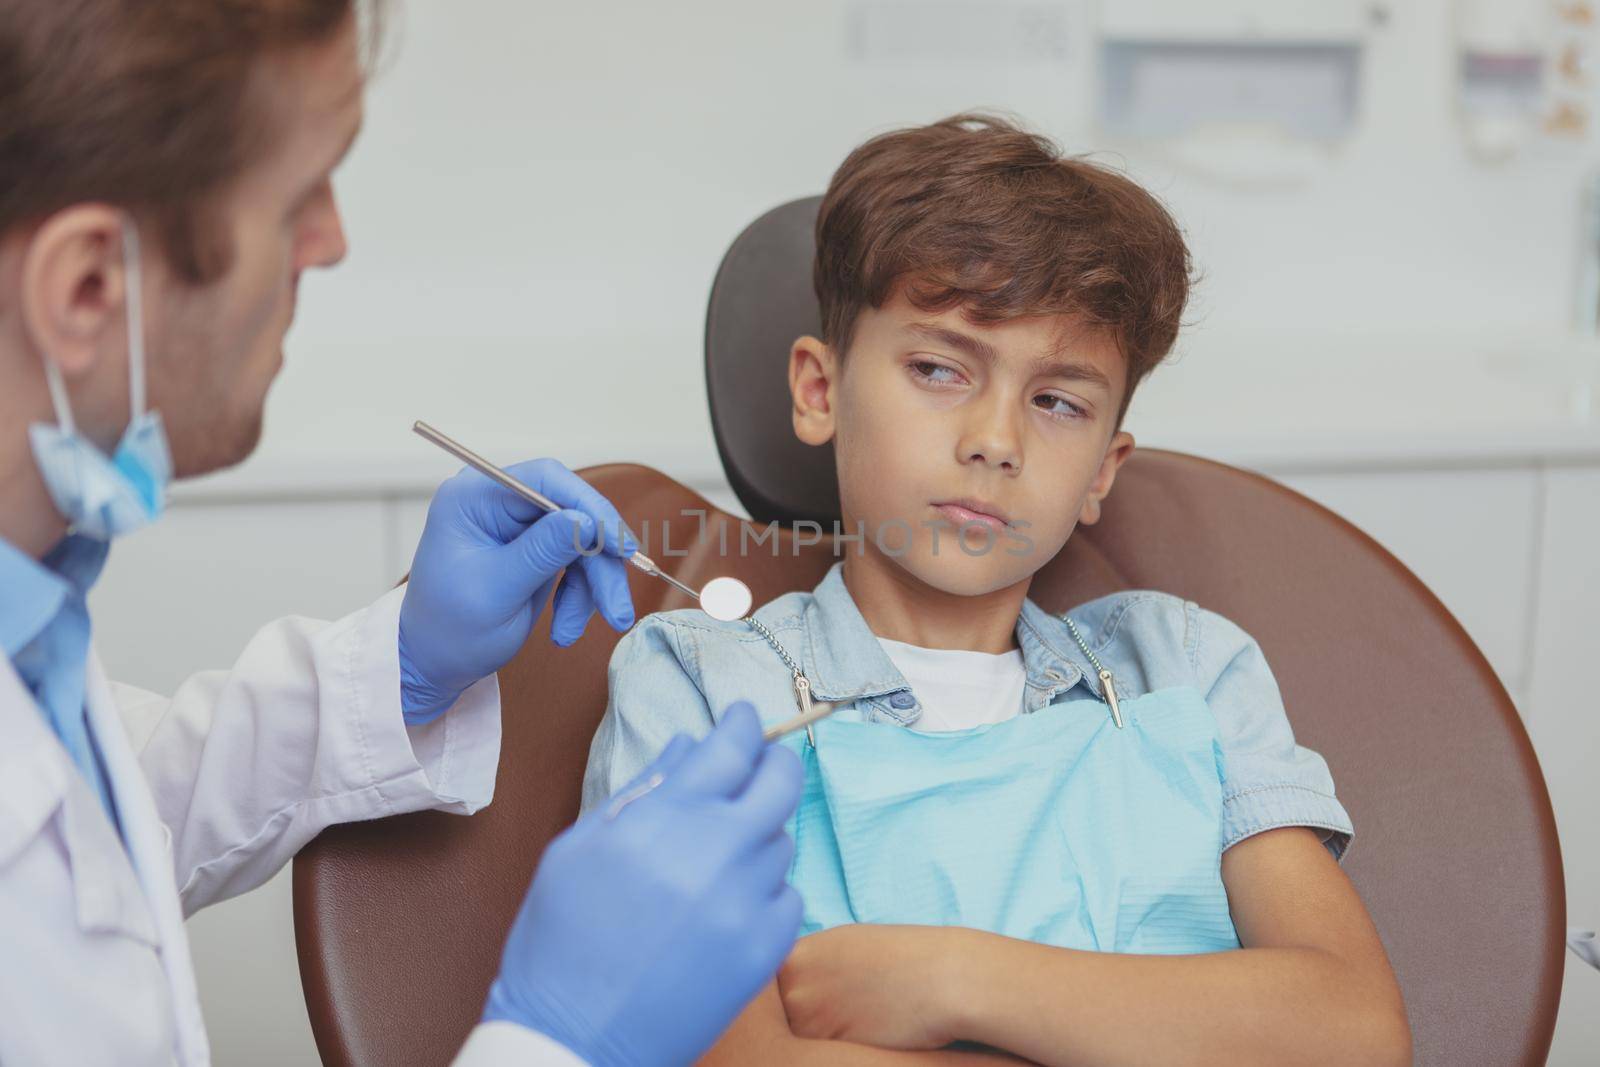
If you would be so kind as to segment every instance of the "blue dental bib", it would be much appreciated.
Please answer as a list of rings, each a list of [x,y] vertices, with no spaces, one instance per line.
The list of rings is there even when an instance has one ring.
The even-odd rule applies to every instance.
[[[806,785],[790,829],[797,847],[789,878],[806,903],[802,935],[850,922],[959,925],[1066,948],[1149,954],[1205,953],[1239,947],[1220,873],[1222,843],[1222,774],[1216,722],[1200,691],[1180,686],[1121,701],[1125,729],[1116,728],[1103,702],[1087,699],[1060,702],[1000,723],[950,733],[920,733],[895,724],[831,719],[816,725],[814,746],[801,734],[786,738],[805,763]]]

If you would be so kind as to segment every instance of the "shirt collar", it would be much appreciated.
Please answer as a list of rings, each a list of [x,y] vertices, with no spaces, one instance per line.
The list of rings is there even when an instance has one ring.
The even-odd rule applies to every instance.
[[[847,700],[877,696],[905,688],[906,683],[868,627],[843,580],[842,563],[835,563],[815,590],[803,613],[810,642],[809,662],[804,666],[815,697],[824,700]],[[1081,680],[1088,671],[1063,621],[1025,598],[1015,630],[1029,684],[1028,710],[1035,710]]]
[[[70,596],[85,596],[101,572],[109,550],[108,543],[72,534],[63,539],[40,561],[28,556],[4,539],[0,537],[0,648],[8,659],[13,659],[41,633],[57,615]]]
[[[805,609],[805,628],[810,640],[810,654],[806,669],[815,697],[826,700],[848,700],[885,694],[906,687],[906,682],[877,641],[857,607],[843,580],[842,563],[835,562],[815,590]]]

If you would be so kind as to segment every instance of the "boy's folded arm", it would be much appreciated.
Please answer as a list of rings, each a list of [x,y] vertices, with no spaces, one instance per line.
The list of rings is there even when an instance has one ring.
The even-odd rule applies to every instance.
[[[1188,956],[1110,954],[1056,948],[971,930],[915,930],[919,936],[946,936],[944,951],[960,961],[956,989],[934,1001],[945,1015],[936,1023],[946,1033],[1011,1051],[1045,1065],[1146,1063],[1231,1065],[1242,1063],[1410,1064],[1411,1036],[1398,987],[1375,929],[1351,883],[1311,831],[1293,826],[1253,836],[1223,855],[1223,872],[1241,950]],[[914,952],[884,953],[880,957],[916,957]],[[851,1007],[870,1012],[870,1006],[846,1000]],[[894,975],[879,973],[878,980],[892,983]]]
[[[776,985],[771,983],[750,1004],[718,1042],[700,1061],[701,1067],[743,1067],[755,1063],[777,1067],[957,1067],[1002,1067],[1006,1064],[1022,1064],[1027,1062],[1004,1052],[933,1050],[921,1051],[893,1050],[847,1041],[798,1037],[792,1030]]]

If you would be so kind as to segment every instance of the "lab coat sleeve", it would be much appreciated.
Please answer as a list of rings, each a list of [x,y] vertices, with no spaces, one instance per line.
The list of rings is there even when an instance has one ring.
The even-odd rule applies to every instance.
[[[513,1064],[522,1067],[589,1067],[588,1062],[548,1036],[510,1022],[496,1021],[481,1024],[475,1028],[451,1067],[508,1067]]]
[[[499,689],[492,675],[467,690],[448,713],[421,727],[406,728],[400,705],[398,622],[403,586],[366,608],[331,624],[299,618],[280,619],[255,634],[232,669],[199,673],[185,681],[170,700],[120,685],[112,690],[172,841],[176,880],[186,914],[253,888],[269,878],[326,826],[427,809],[469,814],[490,802],[500,746]]]

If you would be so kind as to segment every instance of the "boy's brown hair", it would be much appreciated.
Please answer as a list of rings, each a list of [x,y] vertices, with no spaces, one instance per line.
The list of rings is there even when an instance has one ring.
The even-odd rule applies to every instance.
[[[1053,143],[996,116],[964,113],[933,124],[879,135],[856,148],[836,171],[821,204],[816,231],[815,288],[821,305],[823,341],[842,353],[849,346],[856,318],[865,307],[881,307],[899,284],[913,305],[932,312],[959,306],[972,322],[984,324],[1039,314],[1068,314],[1111,332],[1127,362],[1126,390],[1118,423],[1137,384],[1168,354],[1178,333],[1191,282],[1189,253],[1177,224],[1160,202],[1130,179],[1084,159],[1063,156]]]

